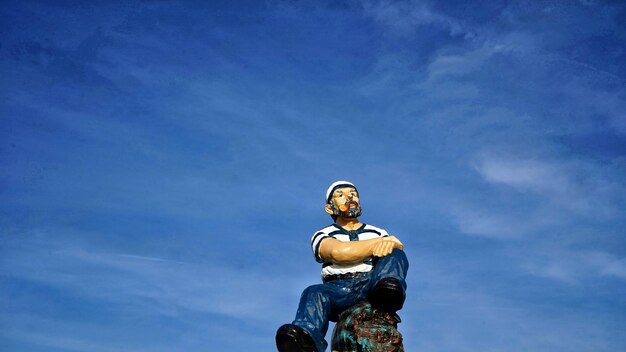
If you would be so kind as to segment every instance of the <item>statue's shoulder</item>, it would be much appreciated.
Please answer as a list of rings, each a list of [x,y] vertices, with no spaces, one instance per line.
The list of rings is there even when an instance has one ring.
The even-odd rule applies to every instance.
[[[313,237],[319,236],[322,235],[328,235],[337,230],[337,228],[332,224],[330,224],[313,232]]]
[[[364,228],[364,230],[377,233],[381,236],[387,236],[390,234],[384,229],[373,225],[367,224],[366,224]]]

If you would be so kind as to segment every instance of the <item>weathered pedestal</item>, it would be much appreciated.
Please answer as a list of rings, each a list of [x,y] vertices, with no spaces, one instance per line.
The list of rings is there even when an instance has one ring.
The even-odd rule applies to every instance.
[[[392,314],[373,308],[369,302],[366,301],[356,304],[342,313],[333,331],[331,343],[331,348],[332,352],[404,352],[402,336],[397,329],[397,324],[401,321],[397,314]]]

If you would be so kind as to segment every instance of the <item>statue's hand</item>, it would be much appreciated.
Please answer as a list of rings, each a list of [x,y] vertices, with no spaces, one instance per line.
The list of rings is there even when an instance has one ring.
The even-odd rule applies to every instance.
[[[389,254],[396,248],[403,249],[403,244],[394,236],[382,237],[379,242],[372,248],[372,255],[376,257],[383,257]]]
[[[390,236],[386,237],[383,237],[383,240],[390,241],[394,242],[396,244],[394,248],[397,248],[403,250],[404,248],[403,244],[401,243],[399,239],[394,236]]]
[[[394,247],[394,242],[390,241],[380,241],[380,242],[376,244],[373,248],[372,253],[373,256],[378,257],[383,257],[389,254],[393,251]]]

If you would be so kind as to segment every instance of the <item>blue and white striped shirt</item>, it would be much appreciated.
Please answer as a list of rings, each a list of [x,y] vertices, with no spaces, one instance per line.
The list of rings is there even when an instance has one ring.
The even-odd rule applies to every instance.
[[[319,255],[319,248],[322,241],[327,238],[331,237],[344,242],[362,240],[367,240],[376,238],[389,236],[386,230],[370,225],[364,224],[359,228],[355,230],[347,230],[336,224],[332,224],[316,232],[311,239],[311,245],[316,261],[323,263],[322,272],[322,276],[351,273],[360,272],[367,272],[372,270],[372,260],[368,257],[364,262],[353,264],[336,264],[324,261]]]

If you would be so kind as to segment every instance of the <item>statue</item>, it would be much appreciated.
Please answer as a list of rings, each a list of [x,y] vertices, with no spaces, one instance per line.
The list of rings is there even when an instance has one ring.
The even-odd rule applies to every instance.
[[[383,312],[383,319],[392,319],[391,324],[395,327],[399,321],[396,311],[400,310],[404,304],[406,285],[405,279],[408,267],[408,262],[401,242],[394,236],[389,235],[385,230],[359,221],[361,210],[359,194],[354,184],[346,181],[337,181],[327,189],[325,210],[335,222],[314,233],[311,239],[312,250],[316,260],[322,264],[322,284],[311,285],[303,291],[294,322],[279,327],[276,336],[276,343],[279,352],[324,352],[329,344],[324,340],[328,327],[329,321],[337,321],[341,315],[354,314],[361,317],[364,313]],[[337,329],[345,321],[338,323],[332,342],[344,340],[343,344],[348,343],[350,332],[343,331],[338,334]],[[372,349],[359,349],[365,351],[384,351]],[[388,351],[402,351],[401,348]]]

